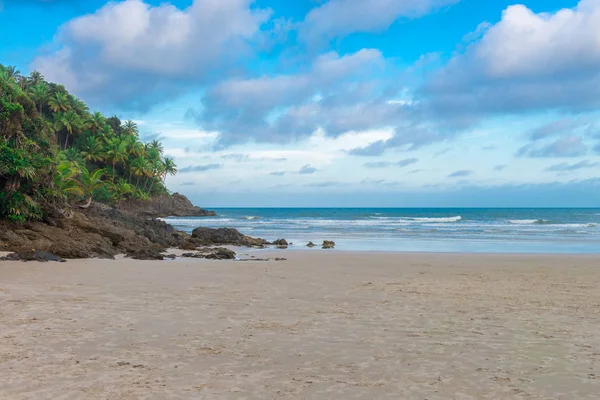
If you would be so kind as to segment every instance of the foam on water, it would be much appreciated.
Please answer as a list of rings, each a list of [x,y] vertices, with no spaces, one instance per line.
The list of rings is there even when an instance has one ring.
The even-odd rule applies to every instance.
[[[378,250],[455,251],[469,252],[484,248],[489,252],[600,252],[600,210],[506,209],[222,209],[217,211],[218,217],[175,217],[163,219],[177,228],[190,232],[199,226],[236,228],[247,234],[272,240],[283,237],[296,243],[332,239],[349,249]]]
[[[525,219],[523,220],[509,220],[510,225],[511,224],[520,225],[527,225],[539,223],[539,221],[543,221],[544,220],[532,219]]]

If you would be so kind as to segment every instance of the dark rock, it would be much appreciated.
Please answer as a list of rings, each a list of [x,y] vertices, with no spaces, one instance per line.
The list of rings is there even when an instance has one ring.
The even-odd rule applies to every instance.
[[[287,261],[287,259],[285,258],[278,258],[280,257],[272,259],[273,258],[255,258],[245,259],[241,259],[238,261],[244,262],[255,261],[259,262],[278,261],[278,262],[283,261]]]
[[[322,245],[322,248],[325,249],[333,249],[335,246],[335,242],[331,241],[329,241],[325,240]]]
[[[128,252],[126,255],[126,257],[138,260],[164,260],[164,256],[161,249],[153,247],[148,248],[138,249]]]
[[[307,247],[312,248],[316,246],[311,240],[307,245]]]
[[[288,246],[286,245],[279,245],[275,247],[278,249],[288,249]]]
[[[4,251],[29,252],[34,249],[54,254],[63,258],[101,258],[110,259],[119,253],[135,254],[148,248],[155,248],[160,251],[181,246],[190,235],[179,232],[163,221],[148,219],[137,214],[123,211],[101,204],[93,203],[88,209],[63,211],[62,216],[52,210],[46,220],[52,220],[52,224],[41,221],[22,224],[6,221],[0,221],[0,246]]]
[[[288,241],[287,243],[286,239],[277,239],[279,240],[275,240],[272,244],[278,246],[288,246]]]
[[[187,240],[181,245],[180,249],[185,250],[195,250],[199,247],[191,241],[189,240]]]
[[[214,248],[212,249],[204,249],[196,253],[186,253],[182,254],[182,257],[189,258],[210,259],[215,260],[219,260],[236,259],[236,253],[230,249],[224,248]]]
[[[178,193],[171,195],[166,195],[158,196],[148,200],[124,203],[119,207],[123,210],[136,213],[145,216],[150,217],[187,216],[216,216],[215,212],[206,210],[193,205],[187,197]]]
[[[251,247],[261,247],[269,244],[266,240],[258,238],[254,238],[244,235],[235,229],[229,228],[217,228],[219,229],[211,228],[201,227],[193,230],[192,235],[192,242],[198,245],[227,245]]]
[[[67,261],[59,257],[54,254],[38,250],[31,250],[33,251],[13,253],[9,254],[5,257],[1,257],[0,260],[5,261],[24,261],[26,262],[31,261],[46,262],[50,261],[57,262],[65,262]]]
[[[208,259],[222,260],[229,259],[235,259],[237,254],[233,251],[229,249],[223,248],[217,248],[214,252],[207,254],[205,258]]]

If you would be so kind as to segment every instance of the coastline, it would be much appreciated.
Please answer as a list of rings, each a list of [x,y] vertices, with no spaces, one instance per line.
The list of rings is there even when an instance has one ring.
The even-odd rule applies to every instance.
[[[1,398],[139,398],[144,396],[235,399],[244,398],[473,398],[595,398],[600,384],[600,340],[597,334],[600,298],[600,256],[584,255],[399,253],[261,250],[260,257],[286,256],[282,262],[189,260],[156,261],[84,259],[55,264],[0,262],[3,341],[0,345],[0,374],[6,379],[0,390]]]
[[[455,253],[474,252],[485,254],[490,253],[520,253],[597,254],[600,247],[600,209],[521,209],[449,208],[416,209],[410,208],[314,208],[298,209],[276,208],[253,208],[231,209],[214,209],[219,216],[206,218],[182,217],[170,217],[162,219],[180,230],[190,233],[199,226],[215,228],[235,228],[245,235],[269,239],[284,238],[300,247],[309,242],[319,243],[325,240],[334,240],[337,248],[345,250],[420,252],[439,251]]]

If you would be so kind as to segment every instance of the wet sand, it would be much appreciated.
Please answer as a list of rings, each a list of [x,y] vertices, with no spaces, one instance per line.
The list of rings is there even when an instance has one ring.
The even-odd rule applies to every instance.
[[[183,260],[167,262],[86,260],[44,264],[0,262],[0,399],[599,399],[600,390],[600,256],[545,256],[349,253],[316,251],[312,252],[278,252],[270,255],[289,258],[282,262],[250,262]]]

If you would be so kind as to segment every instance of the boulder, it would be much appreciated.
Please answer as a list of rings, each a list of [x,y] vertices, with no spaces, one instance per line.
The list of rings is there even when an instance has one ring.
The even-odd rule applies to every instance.
[[[311,240],[306,246],[310,248],[312,248],[316,246]]]
[[[325,240],[322,245],[322,248],[325,249],[331,249],[335,248],[335,242],[331,241]]]
[[[286,239],[278,239],[271,243],[274,245],[279,246],[283,246],[287,247],[288,245],[288,241],[287,243]]]
[[[215,260],[219,260],[236,259],[236,253],[230,249],[224,248],[214,248],[212,249],[204,249],[196,253],[186,253],[182,254],[182,257],[189,258],[210,259]]]
[[[31,261],[46,262],[50,261],[57,262],[65,262],[67,261],[59,257],[54,254],[38,250],[32,250],[28,251],[8,254],[6,257],[0,257],[0,260],[5,261],[24,261],[26,262]]]
[[[164,260],[164,256],[160,248],[152,247],[148,247],[150,248],[145,248],[132,250],[127,253],[126,257],[138,260]]]
[[[233,251],[229,249],[225,248],[218,248],[212,252],[207,254],[205,258],[208,259],[220,260],[224,260],[235,259],[237,254]]]
[[[227,245],[251,247],[262,247],[269,244],[266,240],[258,238],[254,238],[244,235],[237,230],[232,228],[213,228],[201,227],[193,230],[192,235],[192,241],[194,244],[206,246],[207,245]]]

